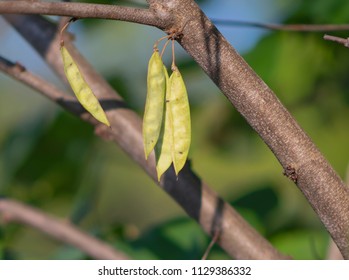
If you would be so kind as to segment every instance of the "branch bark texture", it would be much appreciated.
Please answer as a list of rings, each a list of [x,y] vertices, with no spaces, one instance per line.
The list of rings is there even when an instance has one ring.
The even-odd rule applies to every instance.
[[[73,3],[69,2],[65,3],[57,2],[48,2],[26,1],[2,1],[0,4],[0,14],[33,14],[54,15],[81,18],[90,18],[107,19],[120,20],[153,26],[159,26],[160,22],[153,14],[152,12],[147,9],[133,8],[113,5],[78,3]]]

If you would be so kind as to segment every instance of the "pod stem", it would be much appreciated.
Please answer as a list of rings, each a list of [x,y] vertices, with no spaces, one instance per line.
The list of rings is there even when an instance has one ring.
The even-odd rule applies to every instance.
[[[172,71],[176,71],[177,69],[177,67],[175,63],[175,53],[174,49],[175,45],[174,46],[174,41],[172,38],[172,62],[171,69]]]
[[[167,36],[162,37],[155,42],[153,46],[153,50],[156,51],[158,50],[158,45],[162,40],[167,39],[171,36],[169,35],[165,35]]]
[[[64,46],[64,42],[63,35],[64,32],[68,27],[70,23],[76,21],[78,18],[73,17],[71,18],[65,23],[60,31],[60,46]]]
[[[169,42],[170,42],[169,39],[168,39],[164,45],[160,55],[161,59],[162,57],[164,52]]]

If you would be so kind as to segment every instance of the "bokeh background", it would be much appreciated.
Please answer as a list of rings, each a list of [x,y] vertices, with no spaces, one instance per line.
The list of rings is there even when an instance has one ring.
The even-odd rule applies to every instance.
[[[0,195],[37,207],[48,213],[71,221],[87,232],[109,243],[136,259],[200,259],[211,240],[187,214],[114,144],[105,142],[94,135],[93,128],[66,112],[37,93],[0,73]],[[329,241],[328,234],[297,187],[282,174],[283,170],[269,149],[191,58],[177,44],[176,48],[177,62],[187,84],[192,114],[192,142],[190,154],[193,168],[210,186],[237,209],[254,227],[281,251],[298,259],[325,259]],[[342,46],[322,39],[324,32],[305,33],[273,31],[238,26],[216,25],[231,43],[272,89],[306,131],[343,179],[345,179],[349,155],[348,139],[349,95],[349,50]],[[154,28],[135,24],[102,20],[80,20],[70,26],[69,31],[75,34],[77,47],[138,114],[142,117],[146,93],[146,71],[153,43],[165,33]],[[296,1],[292,0],[205,0],[197,2],[210,18],[276,23],[338,24],[347,23],[349,16],[349,2],[345,0]],[[37,231],[22,225],[0,223],[0,259],[86,259],[90,258],[76,249],[56,241]],[[0,17],[0,54],[13,61],[19,61],[28,69],[46,78],[60,87],[65,88],[41,59],[15,31]],[[144,6],[146,1],[87,1],[123,5]],[[218,246],[214,246],[208,259],[230,259]],[[170,50],[165,53],[165,62],[170,66]],[[333,35],[348,37],[348,32],[332,32]]]

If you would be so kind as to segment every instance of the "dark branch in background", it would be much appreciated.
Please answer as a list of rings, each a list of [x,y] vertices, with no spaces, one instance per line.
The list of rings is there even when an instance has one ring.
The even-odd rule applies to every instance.
[[[74,96],[68,95],[57,87],[38,76],[26,70],[24,66],[18,63],[14,63],[0,56],[0,70],[18,81],[29,86],[33,89],[38,91],[51,100],[57,103],[67,110],[67,111],[74,112],[75,115],[79,116],[83,119],[88,121],[93,124],[97,124],[96,120],[84,109]]]
[[[79,104],[74,96],[69,96],[64,92],[45,80],[37,76],[26,70],[24,66],[17,62],[15,63],[10,61],[5,58],[0,56],[0,70],[15,79],[46,95],[50,99],[58,103],[62,103],[75,102]],[[83,109],[79,110],[83,112]],[[75,108],[74,111],[78,109]]]
[[[349,38],[343,38],[335,36],[329,35],[325,34],[327,35],[324,35],[324,39],[330,41],[336,42],[342,44],[346,47],[349,48]]]
[[[235,259],[282,259],[287,258],[279,253],[240,216],[230,205],[226,203],[192,172],[188,162],[177,180],[173,170],[169,170],[165,175],[165,179],[159,185],[172,196],[187,213],[198,222],[208,234],[212,234],[220,228],[219,245]],[[141,119],[132,111],[128,109],[121,98],[110,86],[77,51],[67,38],[64,43],[78,64],[81,70],[105,109],[112,128],[112,130],[102,125],[96,125],[96,131],[99,136],[117,143],[127,153],[157,182],[154,154],[147,162],[144,157],[141,128]],[[7,21],[13,25],[19,33],[23,35],[60,75],[65,80],[63,67],[59,51],[59,38],[56,27],[39,16],[6,16]],[[22,71],[19,75],[23,77],[22,81],[32,86],[37,84],[29,81],[35,78],[24,79],[25,75],[30,75]],[[75,110],[73,105],[65,108],[74,114],[81,115],[80,109]],[[45,93],[45,95],[56,100],[65,99],[64,93],[60,98],[54,94]],[[37,85],[36,90],[43,91],[44,87]],[[13,75],[13,71],[6,69],[8,74]],[[16,68],[16,65],[11,64],[7,66]],[[45,30],[44,37],[42,30]]]
[[[0,214],[2,214],[3,220],[5,222],[19,222],[30,226],[64,243],[74,246],[93,258],[98,259],[105,259],[116,260],[129,259],[125,254],[118,252],[113,248],[107,244],[83,232],[73,225],[65,221],[58,220],[58,219],[48,215],[32,207],[27,206],[13,200],[1,198],[0,201]]]
[[[263,23],[243,21],[237,20],[215,19],[211,19],[214,24],[221,25],[239,27],[243,27],[258,28],[283,31],[311,32],[319,32],[334,31],[349,30],[349,24],[277,24]]]

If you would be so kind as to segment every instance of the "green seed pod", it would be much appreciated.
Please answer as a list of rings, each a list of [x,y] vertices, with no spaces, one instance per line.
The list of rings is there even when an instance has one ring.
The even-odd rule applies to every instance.
[[[154,51],[153,55],[151,57],[148,65],[147,88],[147,95],[144,115],[143,120],[143,138],[145,154],[146,160],[154,148],[158,140],[161,128],[164,108],[164,104],[166,85],[166,79],[164,70],[164,66],[158,51]]]
[[[156,167],[157,171],[158,179],[160,181],[161,176],[170,166],[172,162],[173,144],[173,131],[171,105],[171,101],[170,103],[171,98],[170,94],[171,94],[169,86],[169,78],[167,70],[163,65],[166,79],[166,97],[165,110],[164,114],[165,114],[163,123],[161,133],[159,137],[159,140],[155,148],[157,163]]]
[[[67,49],[63,46],[61,46],[61,53],[63,61],[65,74],[70,85],[78,100],[85,109],[95,118],[102,123],[110,127],[110,124],[98,100],[93,93],[91,89],[83,77],[77,65],[69,53]]]
[[[191,127],[190,112],[189,103],[188,99],[187,92],[183,79],[178,69],[175,68],[169,79],[171,111],[172,118],[173,136],[173,160],[175,172],[178,175],[179,172],[183,167],[186,161],[189,151],[190,144],[191,140]]]

